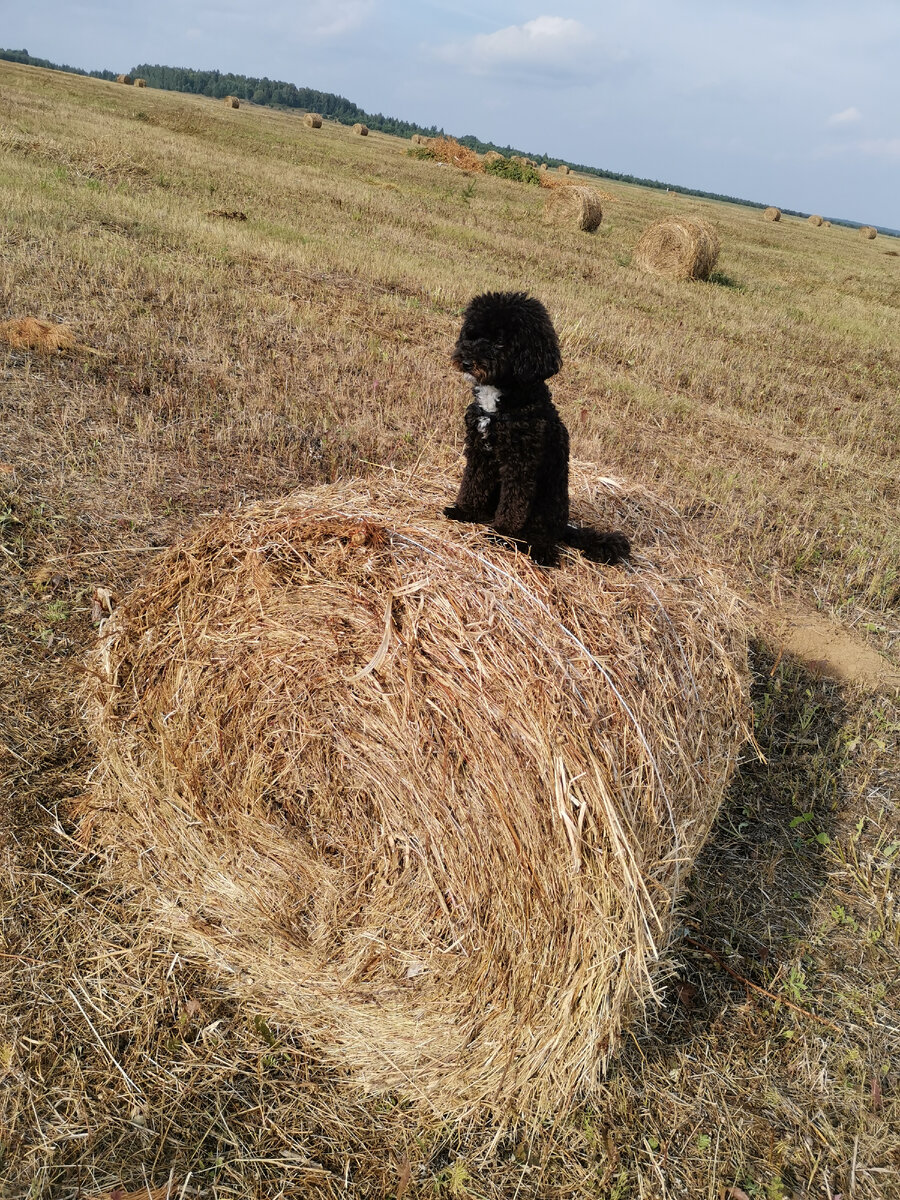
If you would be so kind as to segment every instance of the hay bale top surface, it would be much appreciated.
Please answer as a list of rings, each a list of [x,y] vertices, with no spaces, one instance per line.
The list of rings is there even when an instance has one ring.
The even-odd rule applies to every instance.
[[[13,348],[33,350],[46,353],[70,351],[77,349],[77,342],[73,331],[68,324],[58,324],[30,316],[10,320],[0,324],[0,340]]]
[[[634,262],[641,270],[675,279],[708,279],[716,264],[720,248],[718,235],[714,227],[701,218],[681,217],[668,217],[654,223],[644,231],[635,247]]]
[[[352,128],[353,133],[359,136],[368,136],[369,130],[367,126],[361,123],[355,123]]]
[[[305,113],[304,120],[305,125],[311,128],[322,128],[322,117],[316,113]]]
[[[602,222],[602,207],[599,193],[590,187],[568,186],[550,189],[545,199],[543,219],[546,224],[571,227],[587,232],[594,232]]]
[[[87,712],[99,759],[84,829],[131,885],[141,880],[157,919],[186,951],[223,966],[225,983],[260,1011],[296,1029],[365,1088],[396,1088],[413,1101],[459,1115],[482,1109],[557,1114],[598,1081],[630,1013],[651,993],[654,966],[672,931],[674,900],[715,816],[745,733],[746,640],[735,599],[660,501],[574,466],[574,516],[627,531],[640,549],[629,568],[601,568],[567,552],[562,568],[548,571],[487,539],[484,528],[448,522],[437,514],[456,489],[447,478],[390,476],[321,488],[211,520],[169,552],[105,624],[91,668]]]
[[[777,207],[772,206],[765,208],[763,215],[767,221],[776,222],[780,221],[781,217],[781,212]]]
[[[823,219],[820,215],[814,214],[808,217],[808,223],[813,226],[818,227],[823,226]]]

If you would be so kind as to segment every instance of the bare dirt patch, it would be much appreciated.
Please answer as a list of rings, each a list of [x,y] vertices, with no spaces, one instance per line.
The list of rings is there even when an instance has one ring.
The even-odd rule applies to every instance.
[[[774,640],[781,654],[788,654],[798,659],[817,674],[871,690],[900,689],[900,670],[856,633],[795,599],[787,599],[780,606],[759,610],[758,623]]]

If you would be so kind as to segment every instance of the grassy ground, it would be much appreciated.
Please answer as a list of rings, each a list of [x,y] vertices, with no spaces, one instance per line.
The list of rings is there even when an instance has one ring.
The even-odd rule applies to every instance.
[[[0,590],[0,787],[0,1194],[65,1198],[174,1182],[185,1196],[680,1197],[900,1197],[900,1025],[896,1013],[900,931],[895,912],[899,714],[896,699],[839,683],[786,654],[760,630],[753,649],[756,736],[767,760],[744,763],[686,895],[666,1003],[633,1036],[601,1095],[543,1130],[504,1132],[415,1120],[396,1099],[354,1096],[301,1042],[225,996],[213,973],[185,960],[142,921],[140,899],[109,888],[67,817],[66,801],[84,790],[91,763],[73,696],[91,631],[90,595],[98,584],[121,591],[202,512],[423,455],[450,464],[458,456],[465,388],[446,366],[462,305],[482,288],[530,288],[547,303],[560,334],[566,364],[553,389],[578,455],[649,485],[682,508],[743,596],[763,610],[790,598],[840,622],[896,664],[900,650],[900,483],[900,259],[848,229],[765,223],[756,211],[612,184],[597,235],[545,229],[541,190],[412,159],[401,141],[330,125],[311,131],[296,117],[0,63],[0,319],[30,314],[68,322],[98,354],[51,358],[0,348]],[[718,272],[709,284],[677,284],[638,274],[630,250],[645,223],[673,210],[710,216],[723,239]],[[213,208],[246,212],[245,223],[205,216]]]

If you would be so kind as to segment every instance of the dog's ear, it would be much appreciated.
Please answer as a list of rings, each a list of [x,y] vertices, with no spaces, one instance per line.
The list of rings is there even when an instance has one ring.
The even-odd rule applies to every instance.
[[[562,362],[558,339],[548,312],[541,302],[523,293],[516,294],[510,329],[512,335],[505,347],[505,354],[511,371],[517,378],[533,380],[546,380],[559,372]]]

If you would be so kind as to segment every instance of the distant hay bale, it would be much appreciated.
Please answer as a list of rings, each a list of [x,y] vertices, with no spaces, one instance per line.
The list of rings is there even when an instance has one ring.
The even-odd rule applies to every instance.
[[[861,226],[859,231],[862,237],[869,240],[875,239],[877,235],[877,231],[875,227],[867,225],[865,226]]]
[[[561,174],[570,174],[571,172],[570,168],[564,164],[558,164],[557,171]]]
[[[602,208],[600,198],[595,189],[578,186],[567,186],[552,189],[547,192],[544,205],[543,219],[546,224],[575,228],[587,232],[594,232],[602,222]]]
[[[781,212],[777,207],[771,206],[765,209],[763,213],[764,219],[771,222],[778,222],[781,218]]]
[[[601,1079],[627,1021],[653,993],[654,969],[674,930],[674,904],[718,810],[746,733],[746,638],[737,601],[670,510],[641,489],[630,490],[575,464],[572,493],[578,518],[627,531],[640,549],[631,570],[603,569],[574,554],[553,572],[489,541],[482,530],[435,517],[455,489],[448,478],[380,478],[319,488],[214,518],[166,553],[103,627],[87,676],[86,715],[98,755],[91,795],[81,800],[82,837],[98,842],[129,887],[142,886],[156,920],[183,948],[219,966],[225,986],[309,1041],[364,1088],[391,1089],[440,1111],[465,1115],[481,1108],[556,1116]]]
[[[319,114],[308,112],[303,119],[306,126],[317,129],[322,127],[322,118]]]
[[[824,220],[823,225],[823,227],[827,228],[831,228],[832,226],[832,222],[828,220]]]
[[[134,86],[140,88],[146,88],[147,84],[145,79],[141,78],[135,78],[134,82]]]
[[[130,85],[134,82],[131,76],[127,74],[119,74],[116,78],[117,83]]]
[[[32,317],[24,317],[10,320],[0,324],[0,340],[13,348],[32,350],[45,353],[71,351],[77,349],[77,343],[74,333],[68,324],[58,324]]]
[[[823,219],[820,215],[815,214],[808,216],[808,223],[813,226],[820,227],[824,224]]]
[[[223,102],[226,107],[236,109],[240,107],[240,102],[237,97],[231,95],[224,97]]]
[[[367,126],[361,123],[355,123],[352,128],[353,133],[359,136],[365,137],[369,135],[369,130]]]
[[[676,279],[707,280],[715,267],[720,247],[718,235],[714,228],[704,220],[696,217],[669,217],[658,221],[647,228],[641,236],[634,250],[634,264],[644,271]]]
[[[505,161],[505,156],[499,152],[491,150],[486,152],[483,156],[482,161],[483,165],[487,165],[494,162],[500,162]]]
[[[538,167],[540,172],[547,172],[549,169],[547,163],[543,162]]]
[[[427,146],[432,139],[424,135],[418,134],[413,134],[410,141],[415,145]]]

